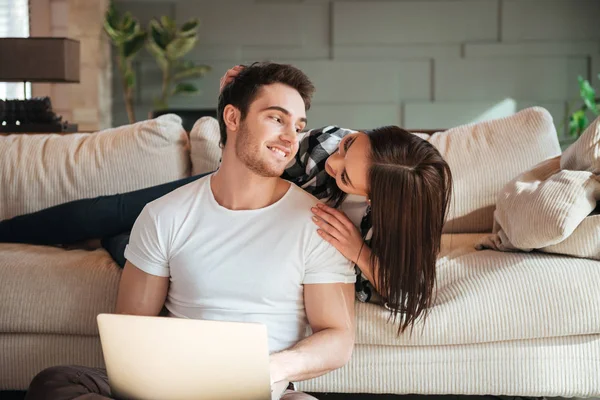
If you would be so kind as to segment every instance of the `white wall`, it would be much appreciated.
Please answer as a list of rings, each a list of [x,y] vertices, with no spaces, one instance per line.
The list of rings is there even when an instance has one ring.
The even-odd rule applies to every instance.
[[[595,86],[600,87],[600,0],[392,0],[388,1],[286,0],[228,0],[210,1],[188,0],[163,1],[155,0],[120,0],[116,3],[121,10],[131,10],[145,25],[152,16],[171,15],[180,23],[191,17],[201,18],[201,42],[189,59],[212,65],[214,71],[198,82],[203,94],[193,97],[181,97],[171,102],[174,107],[216,107],[218,80],[228,68],[234,64],[267,59],[292,63],[304,70],[316,85],[317,90],[309,116],[309,128],[330,124],[359,128],[396,123],[410,129],[429,129],[446,128],[473,121],[503,116],[532,105],[540,105],[550,109],[558,126],[563,121],[567,100],[578,98],[577,75],[592,77]],[[138,118],[146,117],[160,86],[160,74],[151,57],[145,54],[140,58]],[[114,125],[126,122],[119,84],[114,84]]]

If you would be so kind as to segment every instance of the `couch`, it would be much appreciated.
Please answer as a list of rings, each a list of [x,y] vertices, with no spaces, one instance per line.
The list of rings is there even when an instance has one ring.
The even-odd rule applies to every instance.
[[[471,394],[583,397],[600,396],[600,261],[540,251],[506,252],[476,249],[478,243],[494,229],[494,211],[498,193],[514,177],[541,162],[561,154],[552,118],[546,110],[536,107],[502,119],[461,126],[430,135],[418,134],[438,148],[452,167],[455,186],[439,259],[435,301],[425,321],[420,319],[412,331],[397,336],[397,328],[382,305],[356,303],[357,327],[356,346],[351,360],[345,367],[319,378],[299,383],[299,389],[312,392],[364,393]],[[0,220],[71,200],[133,190],[202,172],[218,166],[218,126],[212,118],[202,118],[188,135],[177,116],[167,115],[155,119],[92,134],[56,135],[5,135],[0,138]],[[113,312],[121,270],[105,251],[0,243],[0,390],[24,390],[33,376],[45,367],[60,364],[103,365],[95,317],[101,312]]]

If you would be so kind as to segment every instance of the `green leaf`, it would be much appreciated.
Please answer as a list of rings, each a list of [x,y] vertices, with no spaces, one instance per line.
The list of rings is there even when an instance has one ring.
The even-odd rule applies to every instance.
[[[189,60],[181,60],[179,64],[177,66],[178,70],[182,71],[185,70],[192,68],[195,66],[193,61]]]
[[[134,28],[135,22],[130,12],[126,12],[120,24],[121,26],[121,30],[128,32],[134,32],[130,29]]]
[[[569,136],[577,137],[577,122],[575,122],[572,116],[569,119],[569,126],[568,124],[569,130]]]
[[[198,90],[196,86],[192,84],[188,83],[178,83],[171,93],[172,95],[183,94],[193,94],[198,92]]]
[[[149,41],[147,45],[147,49],[155,59],[156,62],[159,67],[163,72],[168,69],[169,69],[169,62],[166,58],[165,55],[164,50],[160,49],[154,42],[150,41]]]
[[[578,110],[571,115],[569,121],[569,135],[578,137],[584,130],[587,126],[589,122],[584,110]]]
[[[197,42],[197,38],[178,37],[180,38],[175,38],[172,42],[168,44],[166,50],[167,54],[167,58],[172,60],[176,60],[181,58],[191,51]]]
[[[198,28],[200,23],[198,19],[192,19],[184,24],[181,28],[181,32],[184,33],[186,33],[190,31],[194,31]]]
[[[105,14],[105,23],[108,23],[111,27],[115,27],[118,25],[119,15],[116,9],[112,3],[112,1]]]
[[[168,16],[162,16],[161,19],[161,24],[163,27],[165,31],[174,32],[177,28],[176,24],[174,20]]]
[[[125,42],[123,46],[123,54],[125,58],[133,57],[143,48],[147,38],[147,34],[144,32],[139,32],[126,42]]]
[[[142,31],[138,22],[134,20],[132,20],[132,21],[128,26],[123,29],[123,32],[130,36],[134,35],[139,32],[143,32]]]
[[[115,29],[108,21],[104,21],[104,29],[107,34],[113,43],[116,45],[122,40],[122,35],[118,32]]]
[[[585,80],[580,75],[578,78],[580,89],[580,95],[585,104],[589,109],[594,110],[596,109],[595,94],[596,94],[594,88],[590,85],[589,81]]]
[[[194,78],[201,77],[207,73],[211,71],[211,67],[204,65],[194,66],[183,70],[174,75],[174,80],[178,80]]]
[[[150,33],[151,41],[155,43],[160,50],[165,50],[168,43],[165,36],[166,36],[164,31],[160,25],[157,20],[151,20],[150,25]]]
[[[580,134],[586,129],[589,124],[589,121],[586,115],[584,114],[579,120],[579,134]]]
[[[150,20],[149,25],[149,26],[153,28],[158,32],[162,34],[164,31],[164,29],[161,24],[159,20],[155,18],[154,18]]]
[[[590,110],[596,114],[597,114],[597,107],[595,99],[595,97],[593,97],[584,99],[585,104],[588,108]]]

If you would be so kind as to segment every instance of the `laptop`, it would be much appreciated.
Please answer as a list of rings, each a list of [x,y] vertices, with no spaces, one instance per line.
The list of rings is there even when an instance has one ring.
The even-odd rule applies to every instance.
[[[204,399],[219,400],[223,399],[258,400],[277,399],[287,386],[287,382],[282,382],[271,394],[267,328],[263,324],[198,320],[167,317],[155,317],[109,314],[99,314],[97,318],[103,354],[112,395],[122,399],[200,400]]]

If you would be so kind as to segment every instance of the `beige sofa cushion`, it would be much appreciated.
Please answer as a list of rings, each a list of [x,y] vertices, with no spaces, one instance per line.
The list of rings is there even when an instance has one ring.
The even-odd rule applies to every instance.
[[[219,145],[220,139],[220,130],[218,122],[215,118],[209,117],[201,117],[194,125],[190,133],[192,171],[192,175],[208,173],[216,170],[220,164],[222,154],[222,150]]]
[[[509,117],[461,126],[442,132],[435,133],[428,139],[440,152],[450,165],[454,180],[453,195],[444,232],[451,233],[491,232],[493,225],[493,216],[497,193],[514,177],[542,161],[560,154],[560,147],[552,118],[548,111],[539,107],[532,107],[519,112]]]
[[[383,346],[440,346],[496,342],[595,334],[600,333],[600,297],[597,292],[600,279],[600,270],[598,261],[535,252],[529,253],[507,253],[488,250],[476,251],[474,246],[485,234],[453,234],[442,236],[441,251],[437,261],[436,292],[434,302],[427,319],[418,321],[412,334],[397,335],[397,325],[389,321],[389,311],[376,304],[356,302],[356,345],[365,344]]]
[[[82,335],[97,335],[96,317],[98,313],[114,312],[121,270],[106,251],[67,250],[53,247],[0,243],[0,333],[44,333]]]
[[[561,168],[571,170],[588,171],[596,174],[600,174],[600,117],[598,117],[584,132],[579,139],[564,151],[561,161]]]
[[[189,140],[179,117],[171,114],[162,116],[158,118],[95,133],[62,135],[56,134],[31,135],[19,134],[0,136],[0,220],[35,211],[68,201],[130,191],[186,177],[190,173]]]

